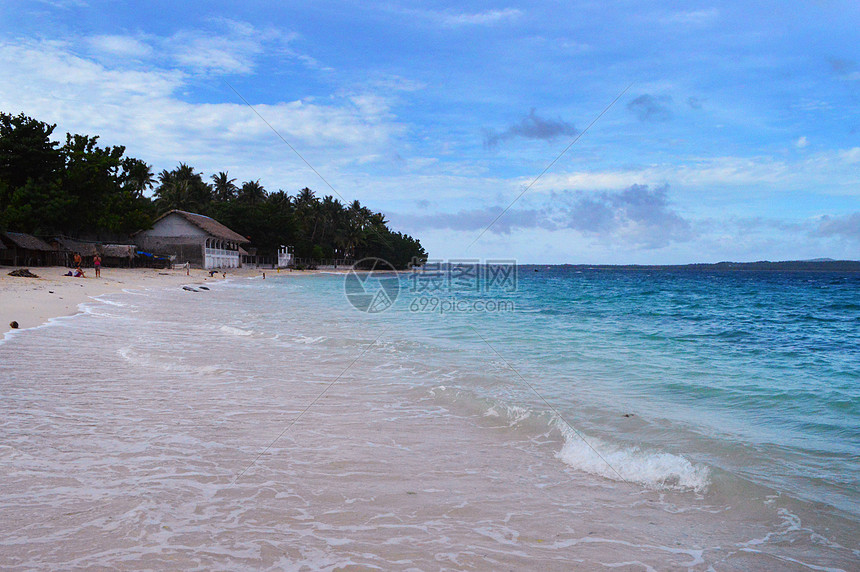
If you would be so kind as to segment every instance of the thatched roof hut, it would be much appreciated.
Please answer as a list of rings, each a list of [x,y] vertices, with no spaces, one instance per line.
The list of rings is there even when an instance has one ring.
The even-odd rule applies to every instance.
[[[117,244],[105,244],[98,247],[102,260],[102,265],[107,266],[116,266],[131,267],[136,253],[136,247],[133,245]]]
[[[136,248],[134,245],[118,244],[107,244],[99,246],[100,255],[104,258],[133,258],[135,254]]]
[[[74,263],[74,254],[77,253],[81,255],[81,265],[85,267],[89,267],[93,266],[93,260],[98,251],[95,243],[84,242],[64,237],[57,237],[51,240],[51,242],[57,250],[57,254],[60,264],[71,267]]]
[[[53,264],[55,257],[55,251],[53,247],[38,237],[23,233],[9,232],[2,232],[0,236],[0,242],[6,247],[0,250],[0,263],[12,265],[43,266]]]
[[[74,253],[77,252],[84,258],[91,258],[98,254],[97,246],[95,243],[83,242],[63,237],[55,238],[56,243],[60,246],[61,249]]]
[[[2,235],[11,242],[13,247],[17,247],[26,250],[30,250],[44,252],[49,252],[54,250],[48,243],[37,237],[24,233],[6,232]]]

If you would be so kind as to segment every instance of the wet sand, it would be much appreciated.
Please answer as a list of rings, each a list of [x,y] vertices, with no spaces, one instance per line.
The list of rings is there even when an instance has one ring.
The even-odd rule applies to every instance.
[[[32,328],[45,323],[52,318],[74,315],[79,312],[78,306],[98,296],[119,292],[128,289],[148,289],[224,280],[220,273],[210,278],[207,270],[191,269],[188,276],[184,268],[175,270],[136,268],[102,268],[101,277],[96,279],[94,269],[84,269],[86,278],[75,278],[64,275],[71,269],[64,267],[33,267],[28,269],[40,278],[13,277],[8,275],[16,267],[0,267],[0,332],[10,331],[10,322],[16,321],[20,329]],[[262,269],[226,269],[227,277],[249,277],[262,275]]]

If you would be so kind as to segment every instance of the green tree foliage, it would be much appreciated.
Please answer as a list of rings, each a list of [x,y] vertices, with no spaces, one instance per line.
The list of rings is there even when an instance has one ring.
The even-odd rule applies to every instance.
[[[181,162],[178,167],[170,171],[163,170],[158,176],[159,184],[155,191],[155,202],[159,215],[174,209],[199,213],[207,209],[213,198],[212,186],[203,181],[202,174],[195,172],[193,168]]]
[[[346,205],[332,196],[318,197],[310,188],[303,188],[292,196],[281,190],[270,193],[256,180],[246,181],[240,186],[224,171],[212,176],[210,185],[192,166],[182,163],[155,176],[150,165],[141,160],[125,156],[125,147],[98,146],[98,136],[67,134],[63,146],[51,139],[55,126],[22,115],[14,116],[0,112],[0,229],[46,235],[61,234],[82,238],[125,237],[137,230],[149,228],[156,217],[174,208],[210,216],[248,238],[261,254],[273,255],[280,245],[293,245],[297,257],[352,259],[375,257],[386,259],[400,269],[427,259],[419,240],[390,230],[384,215],[370,210],[356,201]]]
[[[15,190],[23,187],[30,181],[37,185],[46,184],[55,180],[63,165],[63,159],[57,143],[50,138],[56,126],[33,119],[22,114],[15,116],[0,112],[0,181],[3,181],[6,193],[0,196],[0,209],[6,209]]]
[[[48,230],[62,220],[65,210],[71,202],[62,193],[59,178],[63,165],[63,157],[57,143],[50,138],[56,126],[32,119],[22,114],[14,116],[0,112],[0,226],[13,227],[29,232]]]
[[[268,193],[258,181],[244,182],[238,194],[238,200],[241,202],[252,206],[262,204],[266,200]]]
[[[120,185],[119,179],[124,147],[97,147],[98,137],[68,134],[61,151],[66,163],[60,178],[64,194],[72,200],[66,212],[68,221],[63,225],[65,231],[75,235],[80,234],[91,228],[110,228],[110,219],[120,214],[110,212],[108,204]]]
[[[214,200],[220,202],[226,202],[235,199],[238,193],[238,188],[235,184],[236,179],[231,179],[227,172],[219,172],[218,174],[211,177],[213,184]]]
[[[142,194],[152,182],[151,169],[143,161],[124,156],[124,147],[98,147],[98,137],[67,134],[65,144],[61,146],[51,139],[55,126],[21,115],[14,116],[0,112],[0,227],[43,235],[62,234],[73,236],[120,236],[151,224],[153,212],[150,200]]]

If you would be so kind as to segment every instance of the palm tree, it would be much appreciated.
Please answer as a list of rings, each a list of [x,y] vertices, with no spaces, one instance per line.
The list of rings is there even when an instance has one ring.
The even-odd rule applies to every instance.
[[[211,177],[216,201],[225,202],[235,199],[239,190],[235,183],[236,179],[231,179],[227,172],[219,172],[218,174]]]
[[[279,190],[268,195],[267,202],[281,209],[288,210],[292,208],[293,204],[293,200],[287,193],[280,189]]]
[[[313,191],[306,187],[297,194],[295,199],[296,215],[296,222],[303,231],[304,238],[308,241],[309,245],[316,245],[317,231],[320,226],[320,203]]]
[[[158,177],[160,184],[155,192],[156,202],[159,212],[165,212],[172,209],[177,209],[198,212],[205,209],[211,200],[212,194],[211,187],[202,180],[201,174],[195,173],[193,168],[181,162],[178,167],[172,171],[162,171]]]
[[[331,240],[340,224],[341,217],[343,210],[343,206],[341,202],[329,195],[325,196],[320,206],[320,213],[322,220],[322,241]]]
[[[154,184],[156,179],[152,171],[152,166],[139,159],[129,157],[122,160],[122,171],[121,178],[124,188],[130,190],[135,197],[142,197],[145,190],[151,188]]]
[[[380,227],[385,227],[389,221],[385,220],[385,215],[382,213],[374,213],[369,217],[369,221],[372,226]]]
[[[295,202],[297,207],[302,208],[306,208],[310,206],[317,201],[316,197],[313,191],[309,188],[305,187],[297,194]]]
[[[264,187],[257,181],[244,182],[240,190],[238,198],[242,202],[249,205],[256,205],[265,202],[268,194]]]

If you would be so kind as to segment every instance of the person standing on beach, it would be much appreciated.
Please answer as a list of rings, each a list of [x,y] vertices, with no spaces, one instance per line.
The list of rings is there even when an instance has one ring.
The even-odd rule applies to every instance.
[[[81,265],[82,261],[81,255],[77,252],[75,252],[74,257],[74,264],[75,268],[79,269]]]
[[[96,254],[94,258],[95,277],[98,278],[100,277],[101,259],[100,255]]]

